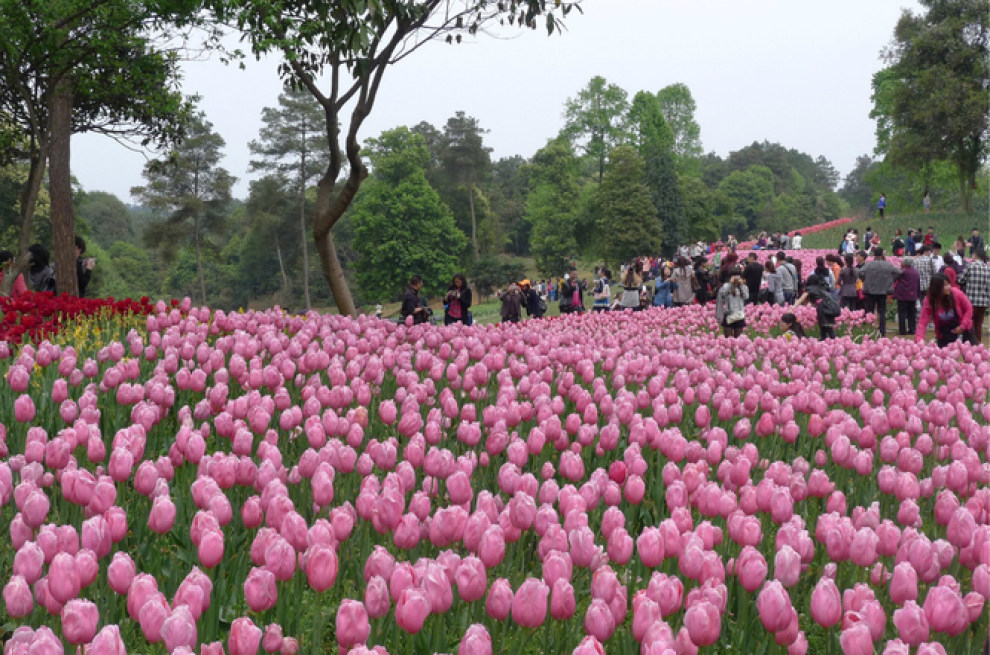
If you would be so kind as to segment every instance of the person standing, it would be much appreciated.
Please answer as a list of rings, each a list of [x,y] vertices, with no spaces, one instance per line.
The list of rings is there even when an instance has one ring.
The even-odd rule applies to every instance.
[[[840,306],[848,309],[851,311],[856,310],[858,298],[858,290],[857,286],[858,278],[857,271],[853,255],[846,255],[844,259],[844,266],[839,273],[839,294]]]
[[[50,255],[47,249],[39,242],[28,247],[29,257],[29,267],[27,273],[27,280],[32,291],[39,292],[55,292],[56,284],[54,267],[50,262]]]
[[[421,297],[420,292],[423,286],[423,280],[421,276],[417,274],[412,276],[402,297],[401,311],[401,316],[404,321],[411,317],[414,324],[422,324],[429,322],[429,309],[425,305]]]
[[[893,255],[899,257],[904,255],[905,243],[903,237],[903,233],[901,229],[896,229],[895,235],[892,239],[892,251]]]
[[[980,234],[978,229],[974,227],[971,235],[967,241],[969,248],[970,257],[977,257],[977,254],[985,251],[985,246],[983,237]]]
[[[788,305],[793,304],[796,298],[799,285],[799,276],[796,268],[793,263],[793,258],[787,257],[784,251],[777,252],[777,259],[776,268],[781,277],[783,285],[784,303]]]
[[[472,322],[469,310],[472,303],[472,292],[467,284],[465,276],[461,273],[457,273],[453,277],[444,300],[445,307],[444,324],[448,325],[455,323],[463,323],[470,326]]]
[[[711,289],[712,277],[709,269],[707,260],[703,255],[695,259],[694,276],[698,284],[698,288],[695,292],[695,300],[700,306],[708,303],[711,298]]]
[[[762,283],[763,271],[763,266],[759,264],[756,253],[751,252],[748,257],[748,261],[743,271],[743,275],[748,290],[747,299],[749,303],[756,303],[758,296],[760,287]]]
[[[665,264],[661,269],[659,278],[654,283],[653,306],[658,307],[669,308],[673,306],[672,291],[673,285],[670,279],[671,271]]]
[[[915,333],[917,320],[917,302],[920,296],[920,276],[915,267],[915,259],[911,257],[904,257],[901,262],[901,273],[894,283],[893,298],[897,301],[898,319],[898,335],[911,335]]]
[[[675,307],[684,306],[692,302],[696,289],[697,281],[694,277],[690,259],[683,257],[679,257],[672,274],[672,280],[675,285],[673,292],[673,303]]]
[[[920,293],[923,295],[927,294],[931,280],[935,272],[930,246],[925,245],[920,248],[920,257],[916,258],[915,263],[915,267],[919,274],[920,282]]]
[[[923,209],[926,214],[931,212],[931,208],[932,204],[931,198],[930,191],[926,189],[924,193],[923,200]]]
[[[745,327],[745,308],[749,295],[748,285],[743,280],[741,269],[736,267],[730,271],[730,280],[721,286],[716,296],[715,311],[715,319],[723,327],[725,337],[740,337]]]
[[[885,260],[884,253],[882,247],[875,247],[874,252],[874,259],[866,264],[859,270],[858,275],[863,282],[866,305],[865,310],[873,313],[877,316],[878,328],[881,337],[886,337],[886,323],[887,297],[893,290],[894,282],[901,274],[901,270]]]
[[[626,271],[621,281],[623,289],[620,303],[623,309],[630,309],[637,310],[640,306],[640,288],[643,282],[640,272],[640,266],[638,262],[632,265],[626,267]]]
[[[786,232],[781,234],[780,239],[780,250],[787,250],[790,248],[791,238]]]
[[[794,236],[792,237],[791,242],[791,248],[794,250],[801,250],[802,244],[802,237],[800,232],[796,232]]]
[[[877,203],[877,207],[878,213],[880,220],[883,220],[885,216],[884,217],[886,206],[886,198],[884,193],[881,193]]]
[[[934,227],[930,225],[927,229],[927,231],[923,237],[923,245],[933,246],[937,240],[937,236],[934,231]]]
[[[863,239],[863,249],[869,252],[872,248],[871,244],[874,234],[871,226],[868,226],[864,234]]]
[[[764,274],[764,278],[767,282],[767,287],[769,303],[775,305],[783,305],[784,301],[783,282],[780,273],[778,273],[772,261],[768,259],[764,265],[765,270]]]
[[[905,256],[914,256],[916,252],[915,232],[913,229],[909,229],[907,235],[905,239]]]
[[[964,270],[958,279],[973,307],[973,328],[974,336],[978,342],[982,343],[983,337],[983,325],[988,306],[990,306],[990,266],[985,248],[977,251],[974,259]]]
[[[79,297],[81,298],[86,296],[86,290],[91,278],[95,263],[95,258],[83,258],[86,250],[86,242],[80,237],[76,235],[75,240],[76,262]]]
[[[518,323],[521,318],[521,313],[523,301],[523,294],[519,286],[515,283],[511,283],[507,290],[498,292],[497,296],[501,302],[500,313],[502,323]]]
[[[973,312],[973,307],[965,293],[951,286],[944,275],[936,274],[933,278],[928,294],[924,298],[922,310],[914,340],[919,343],[925,339],[928,324],[933,321],[935,328],[938,347],[944,347],[953,342],[971,336]]]
[[[611,291],[610,286],[610,271],[603,268],[596,273],[593,290],[593,311],[598,312],[607,311],[609,308]]]

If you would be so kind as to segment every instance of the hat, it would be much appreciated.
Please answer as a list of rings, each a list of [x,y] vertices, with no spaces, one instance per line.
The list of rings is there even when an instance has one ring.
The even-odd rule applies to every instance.
[[[523,279],[523,280],[519,282],[519,286],[530,286],[530,284],[531,284],[529,279]]]

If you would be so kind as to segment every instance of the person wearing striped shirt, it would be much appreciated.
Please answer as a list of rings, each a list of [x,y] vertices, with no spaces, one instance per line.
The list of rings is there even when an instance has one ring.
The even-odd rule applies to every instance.
[[[990,301],[990,266],[987,262],[988,257],[985,250],[977,250],[973,261],[965,267],[958,281],[973,306],[973,329],[976,339],[982,342],[983,338],[983,323]]]

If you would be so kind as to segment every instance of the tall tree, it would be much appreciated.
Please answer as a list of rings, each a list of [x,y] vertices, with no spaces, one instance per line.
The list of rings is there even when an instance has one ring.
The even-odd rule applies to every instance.
[[[564,113],[565,125],[561,134],[570,140],[572,146],[578,148],[593,165],[598,181],[602,181],[609,152],[628,138],[626,121],[629,105],[626,91],[616,85],[607,83],[604,77],[594,76],[576,97],[567,100]]]
[[[187,136],[168,158],[150,161],[145,165],[143,174],[147,182],[145,186],[131,188],[132,195],[156,210],[170,213],[165,220],[154,223],[144,234],[149,246],[159,248],[167,260],[173,256],[180,245],[188,244],[193,247],[202,303],[207,300],[202,251],[212,234],[218,233],[222,227],[226,208],[231,199],[231,188],[236,179],[219,165],[225,143],[222,137],[213,131],[213,127],[201,111],[191,120]]]
[[[743,229],[750,231],[755,230],[760,219],[769,208],[774,196],[773,172],[765,166],[759,165],[754,165],[743,171],[733,171],[719,184],[719,190],[725,193],[733,203],[733,211],[736,216],[744,219]]]
[[[242,244],[240,280],[254,293],[260,294],[273,293],[280,289],[282,302],[287,303],[292,287],[288,272],[290,265],[290,250],[295,241],[292,235],[297,198],[296,190],[285,184],[286,179],[278,175],[270,175],[251,182],[249,196],[245,206],[245,212],[249,227],[246,237]],[[272,268],[277,265],[281,286],[273,284],[275,278],[272,274]],[[304,246],[307,240],[305,232],[299,246]],[[308,309],[310,300],[306,298]]]
[[[644,164],[644,181],[649,191],[656,213],[662,225],[662,253],[672,255],[677,246],[685,242],[687,231],[682,204],[681,191],[676,170],[676,157],[673,151],[674,135],[663,114],[661,105],[656,95],[642,91],[635,95],[629,113],[632,136]]]
[[[536,28],[538,21],[551,33],[560,29],[560,21],[577,3],[554,0],[507,0],[498,3],[445,0],[283,0],[274,12],[271,0],[206,0],[206,4],[214,9],[220,21],[235,25],[249,41],[256,55],[277,51],[285,57],[279,73],[297,86],[304,86],[324,109],[330,161],[320,181],[314,210],[313,233],[323,270],[341,314],[355,314],[355,308],[334,244],[332,229],[353,200],[369,170],[361,158],[360,129],[372,111],[385,73],[398,61],[432,40],[460,41],[463,35],[474,35],[492,23],[507,22],[527,28]],[[329,86],[321,88],[316,77],[329,71]],[[345,161],[348,165],[346,178],[338,185]],[[349,120],[344,120],[349,107]]]
[[[558,138],[550,142],[535,154],[529,169],[530,190],[526,202],[526,219],[532,226],[530,238],[531,252],[535,259],[538,270],[544,275],[560,275],[568,271],[570,262],[577,250],[577,241],[574,233],[580,204],[581,190],[579,183],[580,164],[566,140]]]
[[[644,161],[632,146],[619,146],[612,151],[604,178],[596,190],[593,205],[597,218],[599,248],[606,264],[612,265],[631,260],[635,256],[656,253],[661,243],[661,226],[649,189],[644,183]]]
[[[464,111],[458,111],[445,124],[438,154],[440,166],[440,178],[444,187],[455,194],[467,199],[469,215],[470,237],[475,258],[480,256],[476,202],[480,191],[479,187],[491,177],[491,148],[484,146],[483,135],[488,131],[481,128],[477,119],[466,115]],[[502,244],[498,244],[499,250]]]
[[[506,229],[511,252],[517,255],[525,255],[529,253],[529,236],[531,224],[524,219],[527,193],[529,188],[526,162],[520,155],[503,158],[494,163],[492,181],[489,188],[492,210],[500,222]]]
[[[312,308],[309,284],[308,230],[306,192],[309,181],[318,176],[326,168],[329,157],[323,110],[306,89],[288,87],[278,98],[278,107],[267,107],[262,110],[262,125],[258,139],[249,142],[249,149],[258,159],[251,159],[250,170],[255,171],[260,170],[275,175],[294,186],[299,229],[301,234],[302,276],[304,294],[307,310]]]
[[[0,76],[0,112],[4,117],[4,127],[0,131],[0,153],[30,162],[29,174],[20,194],[20,253],[12,272],[0,286],[0,293],[9,293],[13,279],[27,264],[26,249],[30,242],[31,224],[46,167],[50,165],[50,190],[53,212],[53,238],[59,290],[76,293],[73,215],[69,169],[69,141],[71,132],[100,132],[119,137],[133,137],[147,143],[166,144],[178,136],[188,108],[176,88],[178,59],[154,46],[149,35],[164,19],[181,17],[177,12],[192,12],[190,3],[162,3],[151,0],[0,0]]]
[[[99,191],[75,193],[75,214],[90,227],[90,234],[104,249],[109,248],[116,241],[134,242],[136,236],[128,207],[121,200],[111,193]]]
[[[990,27],[990,0],[919,0],[925,11],[917,15],[905,9],[895,28],[892,42],[884,54],[888,67],[873,75],[873,117],[877,123],[877,152],[890,158],[892,162],[918,170],[933,160],[948,159],[957,166],[963,211],[970,211],[977,176],[987,155],[990,132],[990,60],[988,56],[988,31]]]
[[[666,86],[656,94],[660,102],[663,114],[673,132],[674,138],[673,149],[677,159],[678,168],[680,172],[694,171],[697,167],[697,161],[703,153],[700,137],[700,128],[695,119],[696,104],[688,86],[681,82]]]
[[[359,287],[367,297],[382,300],[392,299],[399,295],[411,275],[418,274],[424,278],[424,287],[428,292],[437,293],[444,289],[458,269],[460,258],[468,240],[455,223],[453,216],[426,178],[425,171],[429,158],[424,139],[407,128],[401,127],[382,133],[378,139],[368,139],[368,153],[374,172],[353,205],[351,216],[355,231],[354,246],[360,257],[356,265]]]

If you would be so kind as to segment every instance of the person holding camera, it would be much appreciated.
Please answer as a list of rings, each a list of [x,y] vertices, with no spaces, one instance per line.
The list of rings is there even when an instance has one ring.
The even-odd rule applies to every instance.
[[[407,287],[402,297],[401,315],[404,322],[411,316],[413,324],[420,324],[429,322],[431,310],[424,304],[420,295],[420,291],[423,286],[423,280],[421,276],[417,274],[411,277]]]
[[[738,266],[730,270],[730,279],[719,290],[716,296],[715,318],[723,328],[725,337],[740,337],[745,327],[745,306],[749,297],[749,289],[742,278],[742,271]]]
[[[473,294],[467,284],[465,276],[461,273],[457,273],[453,277],[444,300],[445,308],[444,324],[448,325],[459,322],[468,325],[472,323],[470,310]]]
[[[516,283],[511,283],[506,291],[499,291],[497,296],[501,302],[500,316],[503,323],[518,323],[521,318],[521,313],[523,301],[523,294],[519,287]]]
[[[77,274],[79,297],[85,297],[86,293],[86,289],[90,281],[95,264],[95,258],[83,258],[86,250],[86,243],[81,237],[75,236],[75,242]]]

